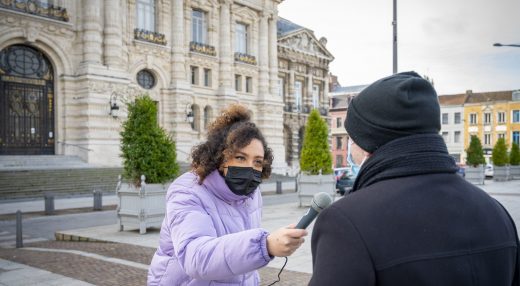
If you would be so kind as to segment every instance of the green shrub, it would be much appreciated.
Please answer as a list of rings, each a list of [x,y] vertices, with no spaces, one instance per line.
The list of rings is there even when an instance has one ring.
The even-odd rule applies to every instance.
[[[317,110],[315,109],[311,111],[311,112],[306,125],[300,160],[300,167],[302,172],[312,175],[318,175],[321,169],[322,174],[332,174],[332,158],[328,141],[328,126],[325,121],[320,116]]]
[[[481,143],[478,137],[472,134],[469,147],[466,150],[467,156],[466,160],[466,164],[475,167],[479,166],[481,164],[485,164],[485,159],[483,155],[483,151]]]
[[[520,165],[520,151],[519,146],[517,143],[513,143],[511,148],[510,157],[510,165],[512,165],[516,166]]]
[[[179,169],[176,159],[176,152],[175,143],[157,123],[157,108],[155,103],[147,94],[139,97],[133,102],[127,104],[128,110],[128,119],[123,124],[121,134],[121,148],[124,167],[123,177],[129,180],[136,186],[140,186],[140,176],[145,174],[147,183],[164,183],[173,179],[177,176]]]
[[[494,165],[497,166],[504,166],[509,163],[509,157],[507,153],[507,147],[504,138],[499,138],[496,143],[493,149],[492,154],[492,160]]]

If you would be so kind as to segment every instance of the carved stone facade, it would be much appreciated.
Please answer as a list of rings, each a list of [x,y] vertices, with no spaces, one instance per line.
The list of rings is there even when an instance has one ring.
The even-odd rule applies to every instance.
[[[307,119],[311,110],[315,108],[319,110],[321,115],[329,122],[330,121],[328,92],[329,78],[329,64],[334,58],[326,48],[326,38],[317,40],[313,32],[306,28],[302,27],[280,17],[277,24],[278,41],[278,66],[279,96],[283,98],[284,104],[284,130],[285,160],[290,169],[290,173],[294,174],[299,171],[299,163],[300,153],[303,142],[304,130]]]
[[[206,124],[231,103],[240,102],[252,110],[253,119],[262,130],[275,154],[274,172],[284,173],[286,168],[283,132],[284,112],[284,98],[278,96],[277,6],[281,0],[49,0],[41,13],[53,13],[53,17],[5,6],[14,1],[0,0],[4,5],[0,7],[0,51],[12,46],[27,46],[42,53],[50,63],[54,72],[53,107],[54,124],[53,129],[54,155],[76,155],[89,163],[107,166],[120,166],[119,134],[122,122],[126,119],[125,103],[140,94],[147,93],[157,102],[159,123],[176,140],[178,160],[187,161],[191,147],[204,140]],[[284,59],[298,58],[297,63],[307,65],[316,82],[322,83],[328,63],[317,53],[307,59],[300,50],[291,50],[291,44],[280,48]],[[140,25],[143,1],[153,6],[153,30],[143,29]],[[204,41],[194,41],[194,10],[202,19]],[[310,48],[320,53],[322,46],[315,43],[311,34],[306,40],[313,43]],[[245,51],[236,49],[237,41],[244,41]],[[114,102],[119,108],[119,115],[115,116]],[[298,76],[307,77],[306,73],[294,72]],[[238,36],[238,24],[244,31]],[[25,1],[30,6],[35,1]]]

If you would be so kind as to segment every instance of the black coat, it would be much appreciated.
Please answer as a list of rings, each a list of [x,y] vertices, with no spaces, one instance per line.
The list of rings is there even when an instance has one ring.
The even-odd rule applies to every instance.
[[[426,174],[380,180],[341,199],[322,212],[317,219],[312,236],[313,274],[310,285],[317,286],[350,285],[483,285],[501,286],[512,285],[518,266],[516,265],[518,240],[514,223],[505,209],[485,192],[469,183],[454,173]]]

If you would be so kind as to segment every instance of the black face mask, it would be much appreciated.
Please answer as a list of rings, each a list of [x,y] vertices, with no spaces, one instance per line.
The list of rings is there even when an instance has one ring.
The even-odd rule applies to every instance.
[[[245,167],[229,166],[227,172],[226,176],[224,178],[227,185],[234,194],[238,195],[247,196],[256,190],[256,189],[262,181],[261,178],[262,174],[261,171],[256,170],[251,167]]]

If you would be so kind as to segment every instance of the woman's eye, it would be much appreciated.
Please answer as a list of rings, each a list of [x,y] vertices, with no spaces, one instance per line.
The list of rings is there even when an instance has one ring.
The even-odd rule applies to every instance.
[[[236,156],[235,159],[239,161],[241,161],[245,160],[245,157],[241,156]]]
[[[260,166],[264,165],[263,164],[263,161],[261,160],[256,160],[255,163],[255,165]]]

